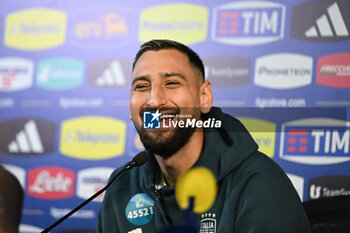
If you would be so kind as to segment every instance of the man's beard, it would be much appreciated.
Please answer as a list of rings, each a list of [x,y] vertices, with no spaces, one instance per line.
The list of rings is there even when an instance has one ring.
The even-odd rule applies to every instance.
[[[164,130],[164,128],[158,129],[146,129],[141,126],[137,126],[134,121],[134,125],[139,134],[141,140],[145,148],[154,154],[159,155],[166,159],[170,157],[177,152],[186,145],[193,134],[196,130],[196,127],[187,127],[181,128],[177,126],[176,128],[171,128],[168,130]],[[200,116],[200,112],[196,114]],[[201,118],[197,116],[196,119]],[[171,130],[171,132],[168,131]]]

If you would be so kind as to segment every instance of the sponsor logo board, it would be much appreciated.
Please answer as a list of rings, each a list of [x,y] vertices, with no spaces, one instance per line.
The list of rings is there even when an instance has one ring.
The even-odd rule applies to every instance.
[[[43,199],[60,199],[72,197],[74,193],[75,181],[75,173],[68,169],[61,167],[52,167],[48,166],[46,167],[41,167],[29,170],[28,175],[28,180],[27,193],[32,196]]]
[[[324,56],[319,58],[317,64],[317,70],[316,83],[320,84],[320,85],[338,88],[350,88],[350,53],[338,53],[340,54],[335,54]]]
[[[287,174],[288,177],[291,181],[299,196],[301,200],[302,201],[303,201],[304,189],[304,178],[293,174]]]
[[[181,42],[185,44],[191,44],[201,42],[205,40],[207,35],[208,21],[208,9],[199,5],[187,4],[163,4],[143,10],[140,15],[139,30],[139,34],[138,38],[140,42],[145,42],[155,38],[162,39],[169,39]]]
[[[36,77],[36,85],[41,88],[51,90],[64,90],[73,88],[82,85],[84,74],[84,63],[80,60],[69,58],[53,58],[40,61],[37,66]]]
[[[70,19],[69,36],[69,40],[72,45],[86,49],[108,49],[122,46],[130,42],[130,38],[133,28],[132,20],[133,16],[131,12],[114,6],[109,7],[103,6],[105,7],[97,7],[80,10],[77,14],[73,15]]]
[[[32,86],[33,80],[33,71],[34,67],[33,62],[27,59],[22,58],[10,57],[0,58],[0,91],[17,91],[29,88]]]
[[[315,199],[331,197],[338,196],[350,196],[350,176],[343,176],[337,175],[339,176],[326,176],[313,178],[309,180],[309,194],[308,198],[311,199]]]
[[[98,167],[94,168],[90,168],[79,171],[77,175],[77,196],[83,199],[87,199],[88,198],[97,192],[105,186],[108,182],[108,180],[110,176],[114,170],[114,168],[104,167]],[[93,201],[100,202],[102,202],[104,195],[104,193],[94,199]]]
[[[24,50],[40,50],[53,48],[63,44],[65,40],[66,32],[66,25],[67,17],[65,13],[61,11],[45,8],[33,8],[15,12],[8,15],[6,20],[5,37],[4,42],[6,46],[17,49]]]
[[[282,39],[284,35],[285,13],[285,6],[277,3],[265,1],[248,1],[244,2],[237,2],[225,4],[214,8],[213,16],[211,37],[213,41],[227,44],[247,46],[248,45],[255,45],[269,43]]]
[[[253,138],[259,146],[259,150],[267,155],[272,158],[274,155],[275,148],[276,128],[276,124],[272,123],[272,122],[260,119],[254,118],[242,117],[238,117],[238,118],[244,125],[250,133]]]
[[[44,229],[34,226],[26,224],[20,224],[19,228],[19,232],[28,233],[33,233],[42,232]]]
[[[329,118],[307,118],[288,122],[283,124],[281,128],[280,157],[283,159],[303,164],[320,165],[342,163],[350,160],[349,150],[350,140],[350,135],[349,122],[341,120]]]
[[[346,0],[326,0],[324,1],[312,1],[300,4],[294,6],[292,11],[291,28],[291,36],[298,39],[315,42],[333,42],[346,40],[350,40],[350,16],[348,13],[350,10],[350,3]]]
[[[70,119],[63,122],[61,127],[60,146],[60,152],[65,155],[75,158],[80,159],[95,160],[113,158],[124,154],[125,150],[126,132],[126,124],[124,121],[118,120],[112,118],[95,116],[83,117]]]
[[[20,167],[14,165],[8,164],[2,164],[5,168],[7,170],[13,174],[16,177],[20,184],[23,189],[25,189],[25,185],[26,173],[24,169]]]
[[[206,79],[210,81],[213,86],[222,87],[229,87],[243,85],[249,83],[250,77],[251,63],[250,59],[237,57],[223,56],[217,56],[219,57],[214,57],[204,60],[205,67],[205,71]]]
[[[287,53],[282,53],[278,54],[273,54],[260,57],[256,59],[254,84],[258,86],[274,89],[289,89],[302,87],[311,84],[312,80],[312,74],[313,60],[311,57],[299,54]]]
[[[125,86],[130,83],[131,72],[130,68],[133,64],[129,61],[124,59],[102,59],[104,60],[99,60],[91,62],[88,69],[87,75],[88,79],[88,83],[93,86],[100,87],[114,87]]]
[[[55,133],[56,129],[55,124],[46,120],[38,119],[28,119],[24,118],[22,119],[16,119],[7,121],[0,124],[0,148],[1,152],[10,154],[19,155],[23,155],[32,156],[52,152],[54,149],[55,137]]]

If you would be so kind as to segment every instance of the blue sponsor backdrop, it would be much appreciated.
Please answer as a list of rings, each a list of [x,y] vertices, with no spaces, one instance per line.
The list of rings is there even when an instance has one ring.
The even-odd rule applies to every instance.
[[[231,114],[240,118],[253,133],[254,138],[261,143],[261,148],[289,174],[302,200],[330,195],[348,195],[349,179],[344,179],[335,188],[344,191],[338,192],[327,185],[334,176],[350,177],[349,133],[350,75],[350,6],[348,0],[288,1],[210,1],[196,0],[174,3],[156,0],[144,2],[131,0],[118,2],[107,0],[99,1],[35,1],[25,2],[14,0],[0,7],[0,162],[18,177],[26,193],[24,201],[21,232],[39,231],[52,223],[83,200],[76,193],[92,194],[106,183],[106,174],[86,171],[85,179],[77,180],[77,173],[88,168],[117,168],[132,158],[142,147],[128,115],[128,105],[132,59],[145,38],[169,38],[186,43],[200,54],[205,62],[207,78],[213,83],[215,104]],[[52,232],[60,232],[78,229],[94,229],[101,200],[101,196]],[[63,123],[74,118],[78,120],[63,127]],[[261,120],[268,124],[261,128],[254,128],[254,124],[262,126]],[[322,187],[327,187],[327,192],[322,194]],[[109,121],[110,117],[120,121]],[[104,122],[100,117],[108,117]]]

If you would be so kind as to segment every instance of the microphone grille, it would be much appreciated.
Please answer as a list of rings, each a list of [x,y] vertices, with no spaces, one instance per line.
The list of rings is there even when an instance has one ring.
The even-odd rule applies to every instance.
[[[149,155],[146,151],[143,151],[134,156],[134,158],[132,160],[135,162],[136,166],[140,166],[147,162],[148,161],[150,156]]]

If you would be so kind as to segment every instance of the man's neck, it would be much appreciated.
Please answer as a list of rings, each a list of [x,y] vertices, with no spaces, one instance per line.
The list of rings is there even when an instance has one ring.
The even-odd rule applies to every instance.
[[[191,168],[196,162],[199,158],[202,150],[203,145],[204,137],[203,129],[197,129],[193,135],[192,135],[187,144],[169,158],[165,159],[161,156],[155,154],[155,157],[160,167],[161,171],[164,175],[165,181],[168,186],[173,186],[176,182],[179,176],[184,172]]]

